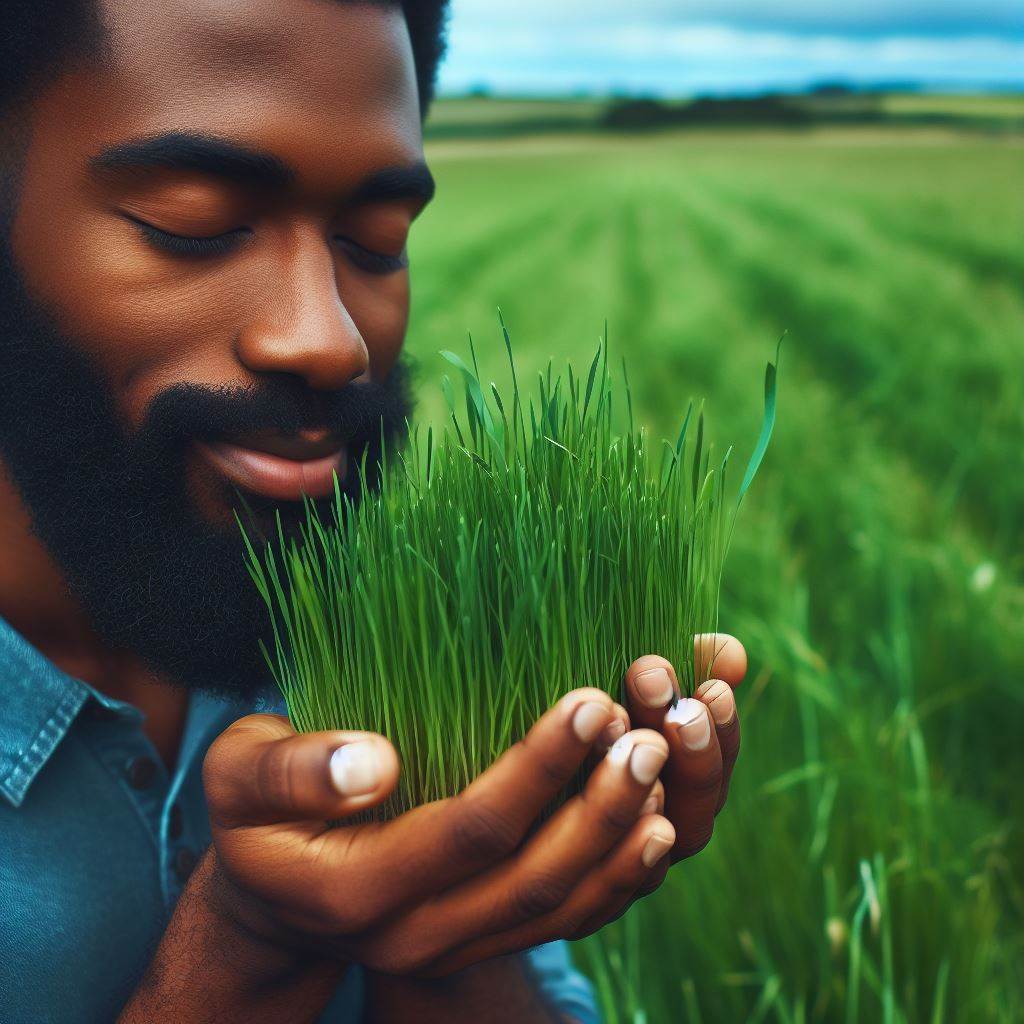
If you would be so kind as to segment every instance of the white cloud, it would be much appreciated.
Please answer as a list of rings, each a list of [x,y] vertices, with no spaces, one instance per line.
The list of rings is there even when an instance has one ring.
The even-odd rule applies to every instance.
[[[455,19],[469,23],[508,27],[525,24],[538,26],[619,24],[626,18],[657,24],[709,23],[790,32],[854,34],[897,34],[908,32],[927,34],[967,34],[1024,35],[1024,5],[1018,0],[861,0],[854,3],[837,3],[826,0],[626,0],[452,0]]]
[[[482,82],[500,90],[584,89],[602,91],[617,88],[675,93],[728,89],[793,88],[826,78],[869,84],[876,81],[911,80],[947,85],[1024,84],[1024,39],[992,32],[960,35],[896,31],[875,35],[834,30],[817,32],[745,27],[720,22],[682,21],[679,17],[680,4],[654,0],[626,5],[605,0],[520,0],[514,5],[488,0],[457,1],[451,26],[449,59],[441,74],[441,87],[454,92]],[[684,9],[739,8],[754,4],[690,4]],[[792,2],[773,5],[788,10],[790,15],[811,5]],[[993,0],[987,5],[994,10],[1003,6]]]

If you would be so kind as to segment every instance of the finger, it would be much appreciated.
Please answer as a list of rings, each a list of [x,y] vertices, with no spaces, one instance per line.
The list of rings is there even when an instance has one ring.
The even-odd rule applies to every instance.
[[[710,710],[718,740],[722,758],[722,780],[720,792],[716,807],[716,813],[725,804],[732,772],[738,755],[740,744],[740,728],[735,696],[730,686],[722,680],[708,680],[698,689],[697,696]]]
[[[503,931],[549,913],[562,904],[584,875],[633,829],[668,755],[668,744],[661,734],[648,730],[628,732],[613,745],[579,796],[569,801],[532,837],[515,857],[451,891],[419,914],[424,930],[434,929],[439,915],[445,921],[444,942],[457,945],[485,932]],[[418,925],[415,918],[405,920],[404,929]]]
[[[250,715],[235,722],[213,742],[204,760],[203,777],[210,817],[215,828],[226,829],[275,823],[343,819],[380,802],[393,790],[399,775],[399,761],[392,745],[380,735],[356,731],[337,731],[297,734],[282,715]]]
[[[638,900],[656,891],[662,884],[671,866],[671,855],[660,852],[660,859],[654,860],[661,849],[660,843],[649,851],[649,858],[654,861],[642,876],[633,890],[628,893],[624,891],[625,885],[618,887],[620,895],[618,899],[598,900],[599,909],[587,918],[567,937],[573,940],[583,938],[599,930],[620,917]],[[624,863],[623,871],[628,870],[628,865]]]
[[[695,653],[695,677],[698,684],[710,678],[720,679],[734,687],[741,683],[747,671],[747,656],[743,645],[733,636],[723,633],[704,633],[695,637],[694,647]]]
[[[631,722],[628,712],[621,704],[612,703],[612,719],[599,735],[594,745],[593,751],[603,756],[617,740],[630,730]]]
[[[658,655],[646,655],[635,660],[628,668],[625,676],[624,687],[631,720],[634,728],[646,728],[659,730],[669,705],[679,697],[680,689],[674,668],[668,660]]]
[[[652,815],[639,820],[623,840],[606,859],[577,886],[563,903],[550,912],[513,928],[471,942],[438,960],[437,973],[447,973],[484,959],[518,951],[557,939],[581,937],[622,913],[641,889],[655,877],[663,878],[676,837],[672,824],[663,817]]]
[[[595,688],[582,688],[567,695],[537,721],[524,738],[499,757],[493,765],[452,801],[448,802],[445,818],[448,836],[442,856],[460,872],[488,865],[513,853],[536,818],[578,773],[591,749],[614,717],[614,705],[608,694]]]
[[[615,742],[629,731],[631,727],[631,722],[628,713],[624,707],[616,702],[612,706],[613,717],[609,723],[599,735],[587,757],[585,764],[588,775],[592,772]]]
[[[618,739],[595,770],[580,795],[563,806],[528,843],[505,870],[506,876],[515,882],[534,876],[552,877],[557,874],[578,875],[590,869],[632,830],[640,816],[655,813],[664,801],[664,787],[658,777],[668,758],[668,744],[662,734],[652,730],[633,730]]]
[[[344,862],[345,876],[360,908],[352,917],[375,919],[436,896],[513,854],[538,815],[579,771],[596,739],[613,719],[613,702],[606,692],[586,687],[566,695],[538,720],[524,739],[513,746],[457,797],[416,808],[386,823],[360,829],[355,836],[337,836],[332,844]],[[390,880],[385,888],[374,881],[382,876]]]
[[[660,779],[655,781],[647,798],[639,813],[640,815],[655,814],[663,814],[665,798],[665,790],[663,784]]]
[[[666,714],[663,731],[670,748],[669,761],[663,776],[666,792],[665,816],[673,823],[677,836],[673,860],[694,855],[706,846],[711,837],[722,784],[722,755],[709,710],[702,701],[685,697]]]

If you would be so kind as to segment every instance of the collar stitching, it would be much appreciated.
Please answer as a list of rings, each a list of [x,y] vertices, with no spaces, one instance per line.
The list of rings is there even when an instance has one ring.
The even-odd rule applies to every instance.
[[[20,806],[30,785],[57,745],[66,733],[85,700],[86,695],[82,689],[77,688],[66,693],[40,728],[29,747],[14,764],[6,778],[0,780],[0,792],[16,807]]]

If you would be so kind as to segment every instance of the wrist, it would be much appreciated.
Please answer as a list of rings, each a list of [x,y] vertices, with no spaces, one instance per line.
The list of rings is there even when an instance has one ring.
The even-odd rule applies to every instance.
[[[332,996],[348,965],[344,962],[313,956],[259,931],[256,915],[252,915],[253,928],[239,914],[238,893],[222,887],[223,880],[210,850],[197,867],[178,904],[154,958],[133,997],[119,1019],[119,1024],[168,1019],[185,1022],[214,1019],[228,1023],[258,1019],[269,1024],[313,1021]]]
[[[264,979],[278,977],[285,978],[318,962],[331,963],[342,974],[346,965],[341,959],[328,961],[310,951],[299,934],[287,930],[273,919],[272,914],[254,897],[248,895],[229,878],[211,847],[195,870],[189,884],[193,903],[207,923],[199,932],[204,935],[215,936],[238,973]]]

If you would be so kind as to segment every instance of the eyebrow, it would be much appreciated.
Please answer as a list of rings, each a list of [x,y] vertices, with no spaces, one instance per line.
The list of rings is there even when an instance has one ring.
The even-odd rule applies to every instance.
[[[232,141],[214,136],[174,132],[120,143],[107,148],[90,158],[89,167],[99,175],[162,169],[197,172],[214,176],[237,184],[270,188],[285,188],[296,180],[295,172],[277,156],[249,148]],[[429,201],[435,192],[435,182],[426,164],[421,161],[408,165],[385,168],[371,174],[356,187],[351,201],[366,202],[411,199]]]
[[[420,200],[425,203],[431,201],[436,189],[435,180],[425,162],[421,161],[411,165],[390,167],[373,173],[362,181],[353,195],[353,202],[370,202],[409,199]]]
[[[103,173],[160,169],[200,172],[242,184],[283,187],[294,181],[294,173],[277,157],[252,150],[233,142],[213,136],[184,133],[168,133],[113,145],[90,158],[89,165],[96,172]]]

